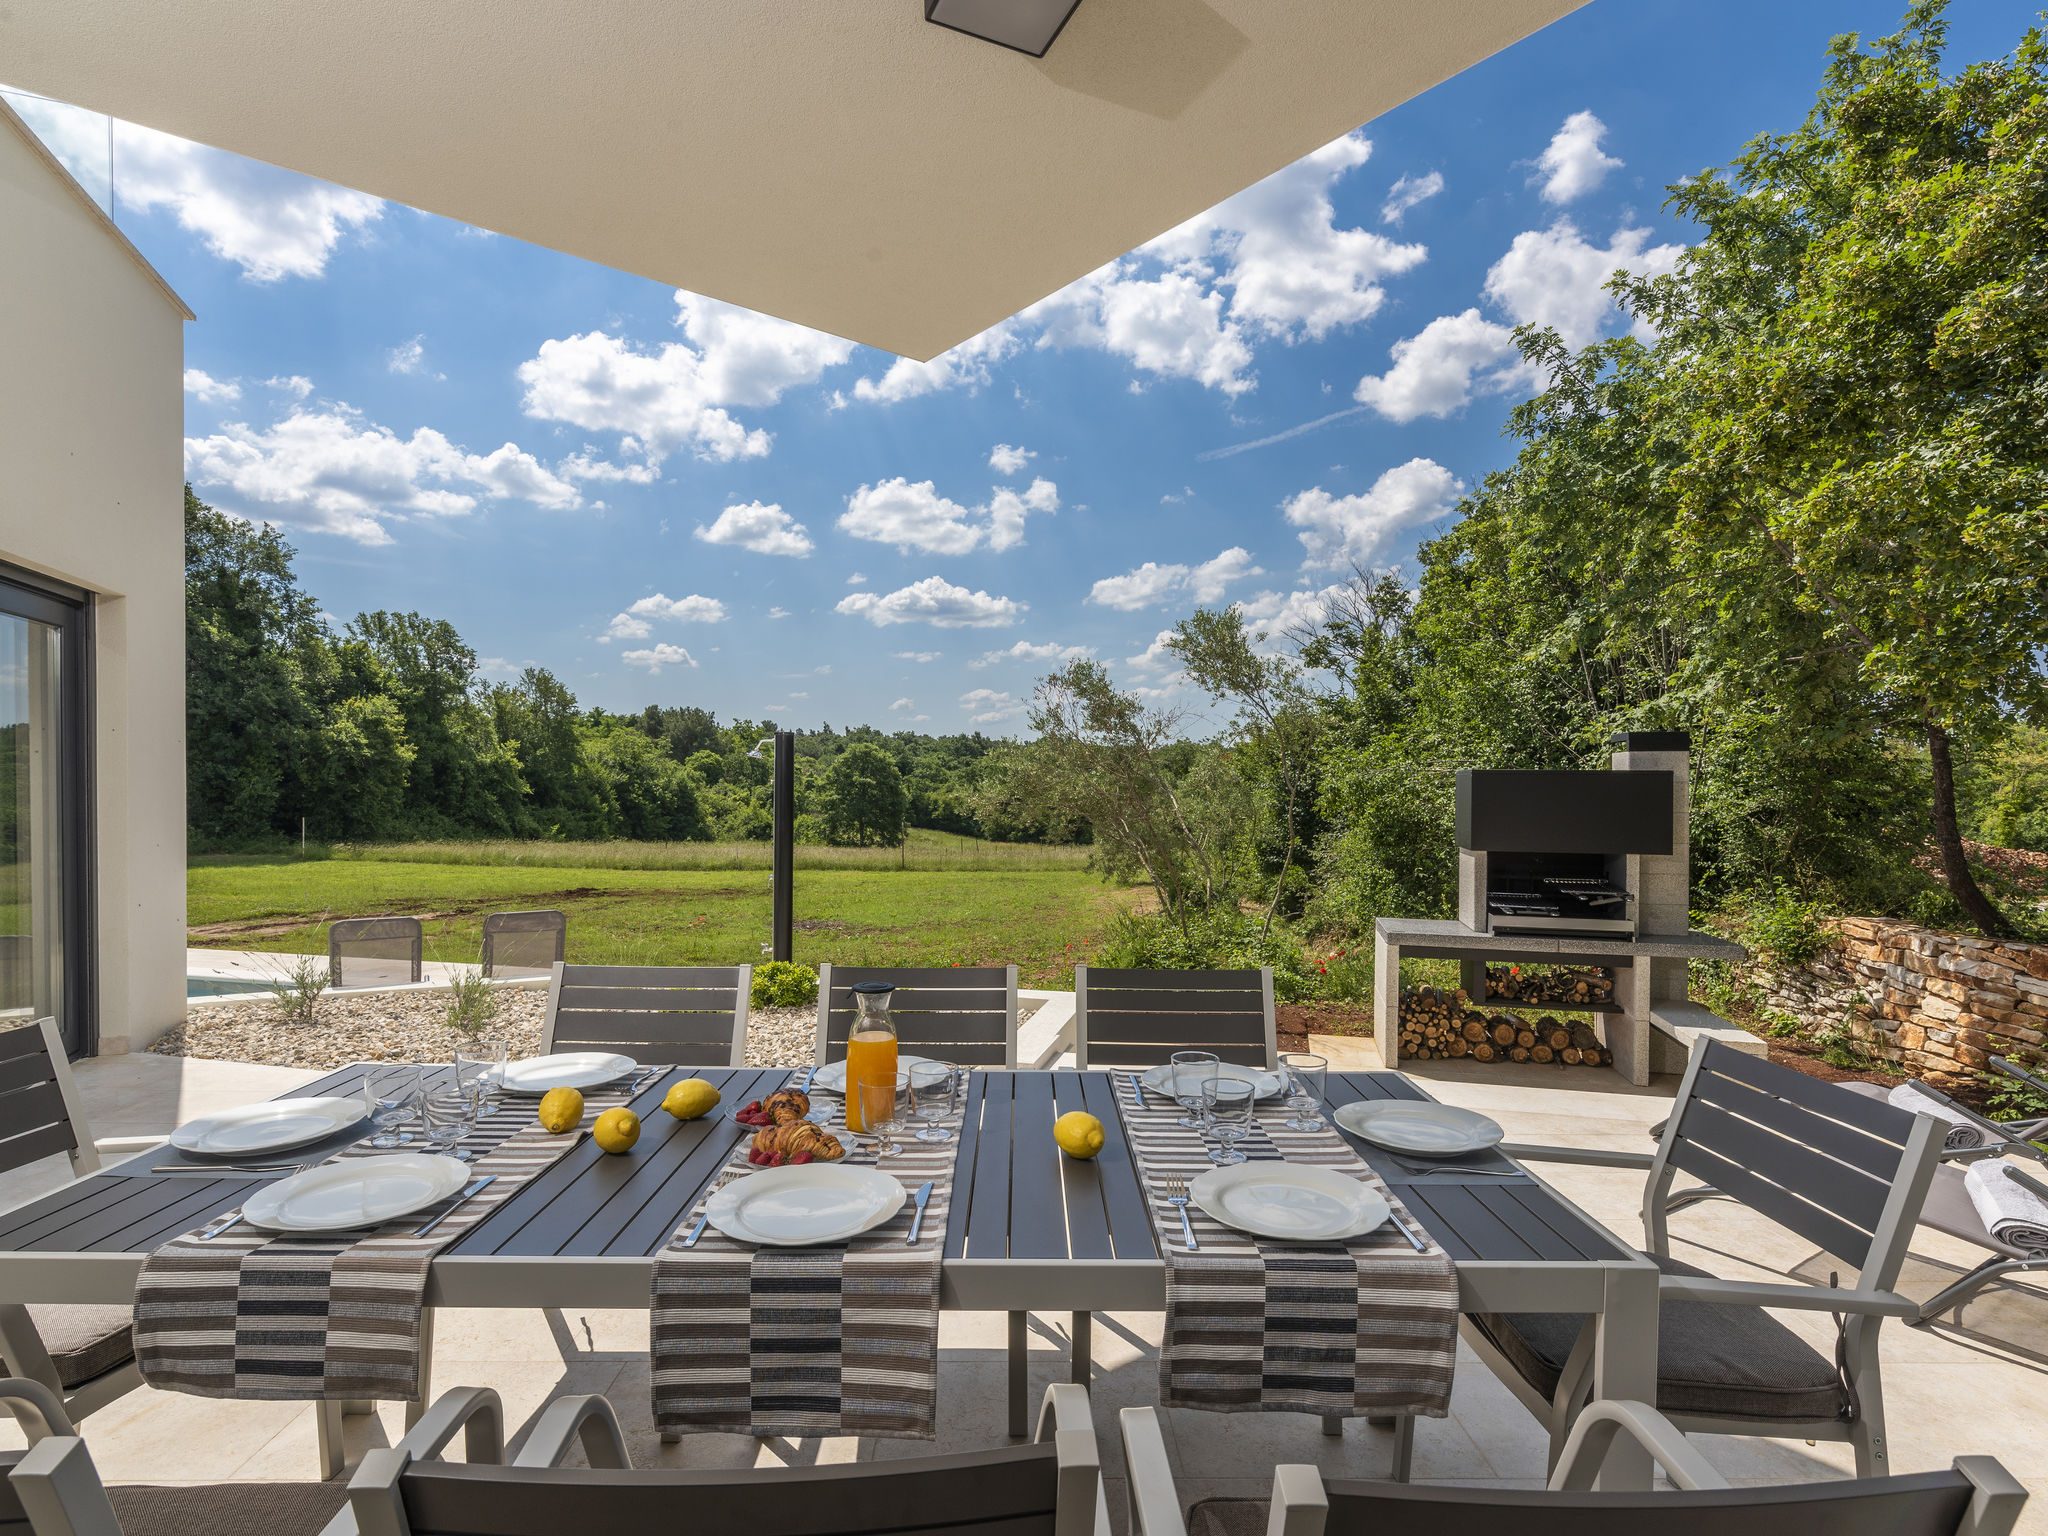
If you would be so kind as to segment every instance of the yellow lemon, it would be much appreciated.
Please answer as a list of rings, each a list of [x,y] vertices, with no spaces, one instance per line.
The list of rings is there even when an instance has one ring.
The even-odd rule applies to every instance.
[[[1084,1160],[1094,1158],[1103,1148],[1105,1141],[1104,1127],[1098,1118],[1085,1112],[1075,1111],[1062,1115],[1056,1122],[1054,1128],[1055,1141],[1064,1153],[1072,1157]]]
[[[583,1096],[577,1089],[563,1087],[550,1090],[542,1098],[538,1107],[538,1121],[544,1130],[557,1134],[573,1130],[580,1124],[584,1106]]]
[[[679,1120],[690,1120],[701,1117],[721,1101],[720,1092],[707,1081],[700,1078],[693,1078],[676,1083],[670,1088],[660,1107]]]
[[[605,1111],[597,1117],[592,1130],[593,1139],[602,1150],[611,1154],[623,1154],[633,1147],[640,1135],[640,1119],[632,1112],[622,1106]]]

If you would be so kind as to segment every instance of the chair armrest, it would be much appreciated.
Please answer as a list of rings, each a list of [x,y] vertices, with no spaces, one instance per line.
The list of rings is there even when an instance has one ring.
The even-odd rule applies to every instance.
[[[24,1509],[35,1536],[121,1536],[121,1527],[83,1441],[75,1436],[49,1436],[28,1450],[9,1475],[9,1483]]]
[[[28,1442],[32,1445],[49,1436],[76,1437],[78,1432],[64,1408],[60,1397],[39,1381],[24,1377],[0,1377],[0,1405],[4,1405],[19,1423]]]
[[[1271,1511],[1267,1528],[1268,1536],[1323,1536],[1328,1514],[1327,1496],[1317,1468],[1304,1464],[1279,1464],[1275,1468]]]
[[[1953,1469],[1967,1478],[1973,1486],[1972,1503],[1958,1527],[1958,1536],[2007,1536],[2016,1523],[2028,1495],[2027,1490],[1994,1458],[1986,1456],[1963,1456],[1952,1461]]]
[[[1128,1528],[1133,1536],[1185,1536],[1185,1526],[1156,1410],[1150,1407],[1124,1408],[1119,1415],[1127,1472]]]
[[[1552,1491],[1581,1491],[1590,1489],[1617,1434],[1626,1431],[1656,1462],[1680,1490],[1721,1489],[1730,1485],[1665,1417],[1640,1401],[1602,1400],[1588,1404],[1575,1421],[1549,1486]]]
[[[415,1461],[437,1460],[459,1429],[465,1434],[465,1460],[471,1464],[501,1464],[503,1460],[503,1412],[500,1397],[492,1388],[458,1387],[442,1393],[397,1446]]]
[[[1100,1472],[1100,1458],[1087,1390],[1076,1383],[1050,1384],[1043,1398],[1034,1441],[1042,1445],[1049,1439],[1056,1448],[1059,1468],[1054,1536],[1080,1536],[1091,1530],[1098,1536],[1109,1536],[1108,1509]]]
[[[1756,1306],[1800,1310],[1829,1311],[1881,1316],[1918,1317],[1920,1305],[1892,1291],[1861,1291],[1808,1285],[1729,1281],[1711,1277],[1665,1276],[1660,1277],[1660,1301]]]
[[[1503,1142],[1495,1150],[1519,1161],[1539,1161],[1646,1170],[1652,1166],[1653,1154],[1597,1149],[1568,1148]]]
[[[629,1469],[632,1464],[616,1414],[606,1397],[593,1394],[558,1399],[546,1409],[512,1465],[520,1467],[557,1467],[568,1453],[572,1437],[579,1438],[591,1468]]]
[[[139,1136],[105,1137],[96,1138],[93,1144],[96,1151],[103,1154],[116,1155],[139,1153],[167,1144],[169,1135],[146,1135]]]

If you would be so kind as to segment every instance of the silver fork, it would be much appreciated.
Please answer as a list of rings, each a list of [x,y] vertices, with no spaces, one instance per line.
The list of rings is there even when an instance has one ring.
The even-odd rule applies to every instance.
[[[195,1234],[196,1240],[207,1241],[220,1235],[238,1223],[242,1215],[242,1207],[238,1206],[210,1222]]]
[[[1188,1214],[1190,1200],[1185,1179],[1175,1177],[1165,1180],[1165,1198],[1167,1203],[1177,1209],[1183,1226],[1185,1250],[1191,1252],[1198,1251],[1198,1246]]]
[[[696,1245],[704,1232],[708,1221],[709,1196],[707,1196],[705,1211],[700,1216],[681,1246],[685,1248],[692,1248]],[[711,1192],[711,1197],[730,1184],[745,1176],[736,1169],[729,1169],[720,1175]]]

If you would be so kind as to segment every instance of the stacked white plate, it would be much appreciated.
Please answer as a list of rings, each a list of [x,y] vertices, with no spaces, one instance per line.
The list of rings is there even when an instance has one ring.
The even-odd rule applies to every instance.
[[[601,1052],[559,1053],[510,1062],[504,1067],[501,1087],[510,1094],[540,1095],[559,1087],[583,1089],[612,1083],[636,1070],[638,1063],[628,1056]]]
[[[368,1112],[365,1100],[360,1095],[279,1099],[219,1112],[181,1125],[170,1137],[171,1146],[194,1155],[227,1157],[286,1150],[315,1143],[345,1131],[361,1122]]]
[[[1274,1099],[1284,1091],[1284,1083],[1279,1074],[1231,1063],[1217,1063],[1214,1069],[1217,1074],[1236,1081],[1255,1084],[1257,1100]],[[1147,1089],[1164,1097],[1174,1097],[1172,1081],[1173,1067],[1171,1063],[1153,1067],[1141,1075],[1140,1081]]]
[[[324,1164],[267,1186],[244,1199],[241,1218],[249,1224],[266,1230],[307,1233],[336,1232],[379,1225],[427,1209],[461,1190],[473,1174],[470,1166],[451,1157],[404,1153],[385,1156],[346,1159]]]
[[[1455,1106],[1430,1102],[1387,1100],[1354,1102],[1338,1108],[1333,1116],[1339,1126],[1369,1142],[1386,1149],[1426,1157],[1453,1157],[1492,1148],[1504,1138],[1502,1127],[1486,1116]]]
[[[761,1246],[806,1246],[845,1241],[892,1219],[908,1199],[900,1180],[873,1167],[827,1163],[770,1169],[744,1176],[714,1193],[705,1211],[709,1224],[736,1241]]]
[[[1255,1161],[1207,1171],[1190,1182],[1188,1192],[1193,1205],[1219,1222],[1242,1231],[1274,1239],[1304,1241],[1341,1240],[1371,1232],[1389,1217],[1388,1201],[1360,1181],[1332,1168],[1267,1161]]]
[[[810,1087],[844,1097],[846,1084],[846,1061],[842,1058],[818,1068],[810,1083]],[[926,1062],[928,1058],[900,1052],[897,1058],[897,1071],[906,1074],[912,1067]]]

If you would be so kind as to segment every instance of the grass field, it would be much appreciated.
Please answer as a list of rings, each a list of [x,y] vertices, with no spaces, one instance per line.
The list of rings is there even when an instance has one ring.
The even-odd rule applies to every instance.
[[[614,841],[589,843],[503,840],[499,841],[411,843],[333,848],[327,857],[368,862],[426,863],[502,867],[662,870],[768,870],[772,848],[764,842],[711,843]],[[913,830],[902,847],[845,847],[802,845],[794,850],[797,870],[857,869],[956,871],[1086,869],[1092,852],[1088,847],[998,843],[929,830]]]
[[[659,858],[665,849],[700,850],[708,845],[581,845],[613,852],[616,863],[513,862],[512,854],[534,845],[507,845],[503,863],[456,858],[498,845],[413,846],[408,860],[383,847],[363,856],[301,860],[276,856],[203,856],[190,860],[187,919],[194,947],[324,953],[329,919],[399,913],[423,918],[427,959],[472,962],[480,951],[482,916],[495,911],[551,907],[568,913],[567,959],[581,963],[728,964],[758,959],[770,932],[769,880],[765,869],[635,867],[624,860]],[[806,866],[804,854],[863,850],[800,850],[794,894],[796,960],[807,962],[918,965],[1017,963],[1024,984],[1071,986],[1072,965],[1088,960],[1115,914],[1141,899],[1077,867],[919,868],[914,844],[908,869]],[[540,845],[548,856],[579,845]]]

